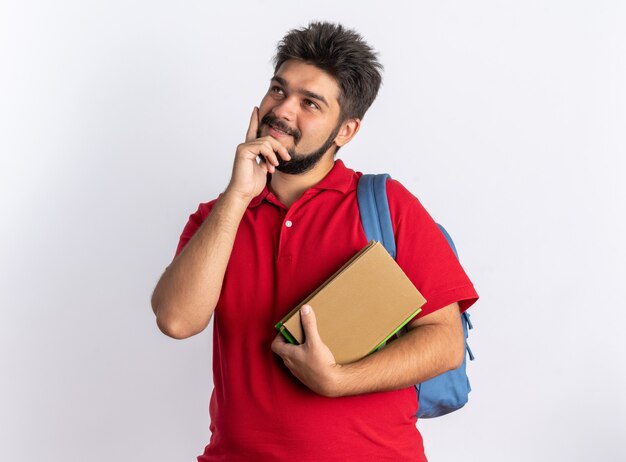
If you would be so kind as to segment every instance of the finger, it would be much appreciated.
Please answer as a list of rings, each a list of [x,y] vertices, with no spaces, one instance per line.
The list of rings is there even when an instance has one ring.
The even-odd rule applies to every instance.
[[[303,327],[305,338],[306,343],[314,345],[322,342],[318,331],[315,313],[310,305],[303,305],[300,311],[301,323]]]
[[[266,160],[264,156],[259,154],[258,158],[259,160],[259,165],[268,173],[274,173],[275,169],[275,166],[268,162]]]
[[[261,155],[259,155],[258,158],[258,166],[267,173],[271,173],[270,174],[275,172],[275,166],[273,165],[269,162]]]
[[[269,140],[265,140],[257,147],[259,155],[266,159],[268,163],[274,166],[278,166],[279,162],[275,150],[276,148]]]
[[[291,155],[289,153],[288,149],[285,147],[279,142],[273,138],[271,138],[274,142],[275,140],[278,145],[275,150],[275,152],[281,156],[284,160],[289,160],[291,159]]]
[[[269,162],[266,159],[263,154],[258,154],[257,158],[259,166],[267,172],[272,173],[275,171],[275,167]]]
[[[258,117],[258,109],[255,105],[251,115],[248,129],[245,138],[245,142],[251,141],[257,138],[257,133],[259,124]]]
[[[238,148],[244,156],[251,155],[256,156],[260,154],[267,158],[270,158],[270,162],[275,165],[279,164],[277,155],[280,155],[283,159],[288,160],[291,158],[289,152],[279,141],[274,138],[266,135],[265,137],[259,138],[240,144]]]
[[[286,147],[282,145],[279,141],[274,138],[270,136],[266,136],[257,140],[269,143],[270,147],[275,153],[279,155],[285,160],[289,160],[291,157]],[[278,165],[278,161],[276,161],[276,165]]]
[[[289,349],[290,344],[287,343],[282,334],[279,333],[274,339],[271,345],[272,351],[283,358]]]

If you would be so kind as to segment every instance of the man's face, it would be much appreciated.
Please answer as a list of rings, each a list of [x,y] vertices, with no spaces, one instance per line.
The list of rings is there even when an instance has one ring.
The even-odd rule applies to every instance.
[[[278,170],[285,173],[298,174],[310,170],[330,150],[334,151],[334,141],[341,127],[340,119],[340,109],[338,101],[339,87],[334,78],[315,66],[296,60],[288,60],[280,67],[271,81],[270,86],[259,107],[259,118],[260,122],[257,136],[272,136],[287,148],[292,158],[288,162],[279,158]]]

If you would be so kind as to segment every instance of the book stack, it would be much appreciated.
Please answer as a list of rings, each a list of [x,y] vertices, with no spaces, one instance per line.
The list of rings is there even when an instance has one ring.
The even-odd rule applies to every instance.
[[[401,329],[418,314],[426,301],[380,242],[372,241],[352,258],[324,283],[277,323],[276,327],[291,344],[302,344],[305,340],[300,320],[299,309],[305,304],[311,305],[315,313],[321,339],[330,348],[338,364],[345,364],[356,361],[385,345],[386,341]]]

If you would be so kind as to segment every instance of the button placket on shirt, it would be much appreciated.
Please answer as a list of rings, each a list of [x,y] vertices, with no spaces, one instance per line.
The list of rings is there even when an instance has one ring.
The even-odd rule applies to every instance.
[[[293,255],[293,239],[298,239],[294,233],[298,233],[298,219],[293,217],[298,214],[297,213],[301,205],[297,203],[291,206],[287,211],[283,220],[280,232],[279,247],[279,257],[291,262]]]
[[[289,250],[290,242],[293,238],[294,226],[294,221],[290,218],[292,214],[289,210],[283,221],[280,233],[279,246],[279,257],[291,261],[291,256]]]
[[[293,257],[292,252],[294,250],[291,246],[291,240],[295,238],[294,233],[298,232],[298,219],[293,217],[298,214],[299,209],[306,205],[309,201],[319,193],[319,191],[313,191],[309,190],[287,210],[280,230],[279,247],[278,252],[279,258],[283,258],[291,262]]]

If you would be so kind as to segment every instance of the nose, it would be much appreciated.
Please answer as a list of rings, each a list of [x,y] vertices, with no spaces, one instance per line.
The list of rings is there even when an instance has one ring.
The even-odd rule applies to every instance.
[[[295,98],[291,98],[287,97],[282,100],[272,108],[272,113],[278,118],[287,121],[292,121],[295,119],[296,107],[297,102]]]

